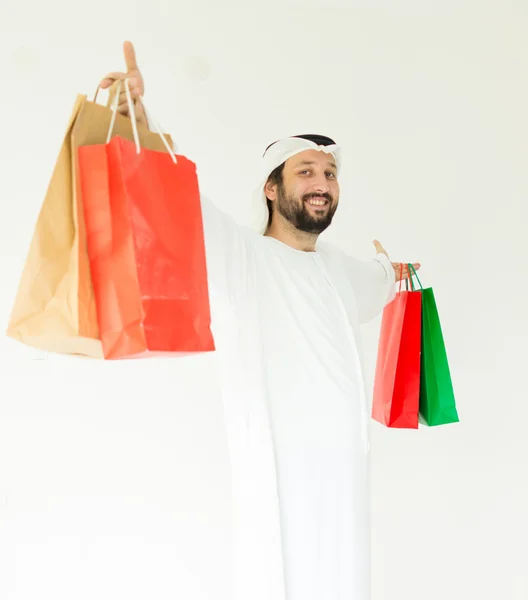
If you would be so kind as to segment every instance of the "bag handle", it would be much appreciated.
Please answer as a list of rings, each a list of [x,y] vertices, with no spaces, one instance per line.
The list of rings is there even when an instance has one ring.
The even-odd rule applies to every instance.
[[[410,278],[412,289],[412,291],[416,291],[414,285],[413,281],[413,277],[415,276],[420,286],[420,291],[423,291],[423,287],[417,273],[415,268],[414,267],[411,263],[407,264],[410,275],[409,280]],[[406,280],[406,284],[407,286],[407,282]]]
[[[140,155],[141,149],[136,119],[135,106],[130,93],[129,78],[124,79],[126,97],[131,121],[133,136],[136,147],[136,153]],[[174,153],[161,129],[156,121],[147,110],[141,95],[140,99],[148,121],[153,124],[155,130],[160,137],[173,161],[176,165],[178,162]],[[118,106],[119,97],[121,90],[123,80],[119,80],[118,84],[112,105],[112,115],[107,136],[106,144],[110,142],[115,124]],[[98,86],[95,94],[94,103],[96,100],[100,87]]]
[[[410,275],[405,281],[406,291],[409,291],[409,280],[411,285],[411,291],[417,291],[414,285],[413,278],[415,276],[420,286],[420,291],[424,291],[421,282],[413,265],[409,263],[407,263],[408,270]],[[403,272],[403,263],[400,263],[400,275],[399,288],[398,292],[401,293]]]
[[[400,263],[400,275],[399,288],[399,292],[400,294],[402,290],[403,274],[403,263]],[[409,291],[409,278],[405,278],[405,283],[406,291]],[[414,291],[414,285],[413,287],[412,276],[411,279],[411,290]]]
[[[414,283],[412,277],[412,273],[409,267],[411,265],[407,264],[408,271],[409,273],[409,277],[405,279],[406,291],[409,291],[409,283],[410,281],[411,291],[415,291]]]
[[[98,94],[100,90],[100,85],[98,85],[94,96],[93,102],[96,103],[97,101]]]

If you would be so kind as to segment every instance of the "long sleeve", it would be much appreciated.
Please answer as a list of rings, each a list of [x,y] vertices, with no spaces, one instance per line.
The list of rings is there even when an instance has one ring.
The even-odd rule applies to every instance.
[[[379,253],[372,261],[361,261],[349,256],[345,256],[345,266],[349,280],[354,290],[358,307],[358,317],[360,323],[365,323],[376,317],[395,296],[395,273],[390,260],[385,254]]]
[[[201,195],[202,218],[203,222],[208,278],[210,284],[216,291],[227,299],[234,299],[240,286],[240,282],[244,281],[244,273],[247,266],[247,259],[249,251],[248,234],[245,229],[236,223],[234,219],[222,211],[209,199]]]

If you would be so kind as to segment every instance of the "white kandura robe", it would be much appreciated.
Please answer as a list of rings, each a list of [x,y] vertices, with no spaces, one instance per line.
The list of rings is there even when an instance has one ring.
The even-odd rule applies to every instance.
[[[393,296],[395,277],[390,261],[382,253],[370,262],[359,261],[320,241],[315,252],[303,252],[238,225],[206,199],[202,200],[213,330],[217,352],[232,473],[234,536],[233,571],[233,600],[369,600],[369,468],[368,415],[362,371],[359,324],[376,316]]]

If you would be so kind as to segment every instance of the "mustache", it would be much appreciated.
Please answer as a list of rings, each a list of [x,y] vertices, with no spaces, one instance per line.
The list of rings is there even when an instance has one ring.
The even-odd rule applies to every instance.
[[[303,201],[309,200],[315,198],[323,198],[330,202],[331,203],[333,203],[334,199],[332,195],[328,193],[324,193],[322,194],[307,194],[302,197]]]

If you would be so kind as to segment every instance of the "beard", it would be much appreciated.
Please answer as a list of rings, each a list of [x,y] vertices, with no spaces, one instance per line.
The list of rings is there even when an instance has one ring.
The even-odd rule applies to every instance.
[[[334,203],[334,199],[332,195],[327,193],[323,194],[306,194],[299,198],[292,194],[288,194],[284,188],[283,184],[280,184],[277,191],[278,193],[276,205],[278,212],[296,229],[305,233],[312,234],[319,234],[329,227],[337,208],[337,203]],[[318,210],[316,208],[313,215],[305,201],[315,197],[325,198],[330,204]]]

